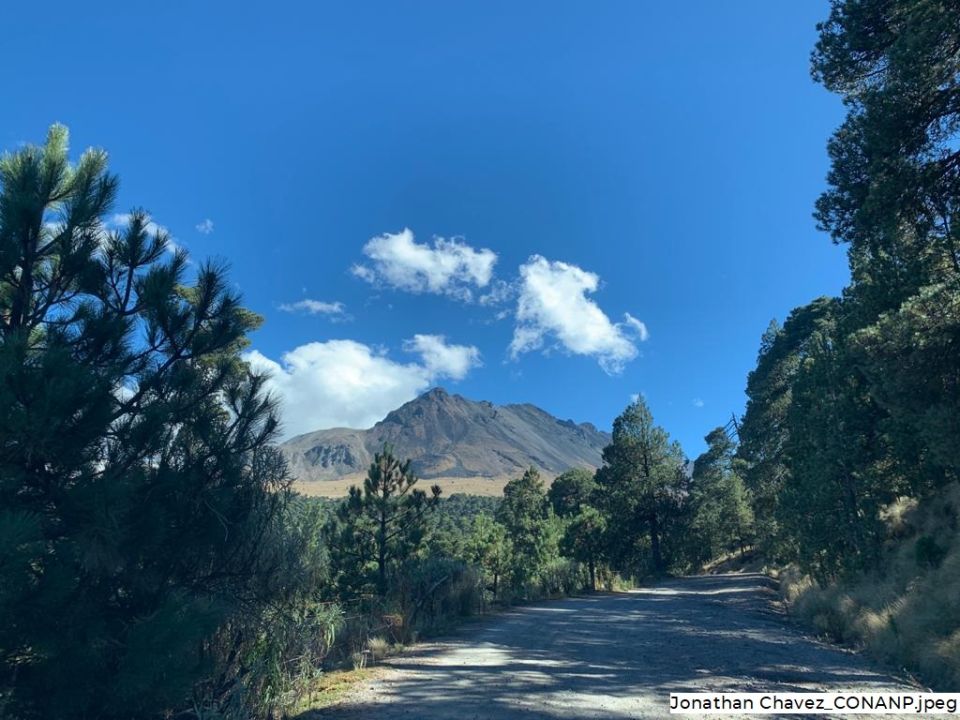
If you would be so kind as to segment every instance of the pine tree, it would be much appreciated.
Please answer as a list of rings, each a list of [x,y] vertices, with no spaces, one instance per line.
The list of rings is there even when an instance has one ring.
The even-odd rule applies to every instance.
[[[827,145],[832,163],[828,178],[830,187],[817,202],[817,217],[822,228],[829,230],[836,241],[849,243],[854,295],[863,301],[872,319],[885,310],[894,309],[922,286],[960,277],[960,150],[957,145],[960,109],[960,4],[942,0],[832,0],[830,17],[819,25],[820,35],[812,60],[814,78],[843,98],[849,114]]]
[[[857,332],[850,343],[852,361],[869,382],[871,398],[887,413],[880,428],[890,448],[892,465],[887,472],[903,477],[905,487],[898,488],[915,497],[922,497],[960,479],[960,321],[960,281],[927,286],[906,302],[896,312],[886,314],[876,323]]]
[[[229,618],[271,595],[278,565],[269,548],[288,494],[285,464],[271,442],[277,425],[272,403],[238,354],[258,319],[242,308],[221,267],[208,264],[193,268],[162,232],[152,232],[146,213],[137,209],[117,231],[104,228],[119,187],[102,150],[88,150],[71,166],[66,128],[53,126],[43,147],[27,146],[0,159],[0,618],[0,711],[17,718],[127,718],[158,714],[186,705],[195,682],[212,668],[206,640]]]
[[[501,588],[500,580],[509,572],[512,560],[512,547],[505,528],[486,513],[481,512],[474,519],[470,534],[467,539],[465,558],[469,563],[479,566],[490,579],[490,590],[494,599],[498,598]]]
[[[694,461],[690,497],[693,535],[696,539],[699,560],[704,561],[711,559],[737,546],[743,552],[753,533],[753,514],[748,493],[740,474],[735,471],[735,445],[721,426],[713,430],[705,438],[709,448]]]
[[[573,516],[566,528],[561,544],[561,550],[563,554],[587,565],[589,573],[590,590],[596,591],[597,567],[601,560],[608,542],[606,517],[598,510],[588,505],[582,505],[577,514]]]
[[[538,576],[544,563],[555,549],[555,539],[551,534],[549,524],[551,509],[538,471],[531,466],[523,475],[508,482],[503,491],[503,499],[498,508],[496,518],[505,528],[512,551],[513,564],[511,573],[514,590],[521,590],[534,578]]]
[[[347,591],[363,590],[372,580],[379,595],[386,595],[388,588],[388,571],[390,567],[411,557],[424,541],[426,526],[425,514],[438,504],[441,492],[439,485],[432,486],[430,496],[415,487],[417,479],[410,469],[410,460],[402,462],[393,455],[391,448],[386,447],[373,458],[362,491],[355,486],[351,487],[348,498],[338,507],[336,521],[327,529],[333,548],[335,564],[341,574],[341,584]]]
[[[644,543],[649,554],[649,569],[657,575],[667,569],[669,559],[663,548],[665,530],[679,510],[683,500],[684,457],[678,444],[670,442],[666,430],[654,424],[652,414],[644,399],[640,396],[614,421],[612,442],[603,451],[604,466],[597,472],[598,500],[609,519],[611,526],[612,550],[622,563],[629,563],[643,553]]]
[[[559,517],[569,517],[577,515],[584,505],[589,505],[592,497],[597,487],[594,477],[594,472],[583,468],[575,468],[565,471],[556,477],[547,492],[547,496],[555,513]]]
[[[818,329],[835,318],[839,311],[838,300],[822,296],[807,305],[793,310],[781,328],[773,321],[762,337],[756,368],[748,375],[746,392],[748,397],[746,412],[739,426],[737,457],[745,462],[743,478],[751,496],[758,542],[764,551],[773,557],[790,555],[789,545],[795,546],[795,542],[784,533],[779,523],[780,514],[779,507],[785,486],[789,483],[791,470],[785,451],[792,429],[789,418],[793,395],[793,386],[800,368],[810,352],[811,338]]]
[[[824,579],[853,570],[864,570],[875,566],[879,559],[884,533],[879,510],[908,489],[902,476],[890,470],[888,442],[881,431],[886,414],[873,400],[868,383],[848,352],[848,337],[838,322],[823,322],[809,339],[806,357],[793,383],[791,405],[786,419],[792,431],[783,451],[790,467],[790,482],[785,485],[778,509],[780,524],[795,542],[796,556],[806,570]]]

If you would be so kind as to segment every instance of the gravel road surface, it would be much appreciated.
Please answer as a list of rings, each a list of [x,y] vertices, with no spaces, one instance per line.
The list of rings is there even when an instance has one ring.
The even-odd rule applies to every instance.
[[[358,720],[362,718],[422,720],[544,720],[562,718],[667,718],[669,692],[738,691],[746,692],[875,691],[917,690],[905,680],[886,674],[860,655],[815,640],[787,620],[779,608],[771,580],[760,574],[731,574],[676,579],[637,591],[566,599],[513,610],[471,625],[447,641],[427,644],[386,662],[382,677],[361,687],[337,707],[305,714],[299,720]]]

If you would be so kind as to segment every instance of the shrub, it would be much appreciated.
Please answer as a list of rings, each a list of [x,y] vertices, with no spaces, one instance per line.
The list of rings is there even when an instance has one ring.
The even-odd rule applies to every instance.
[[[376,662],[385,658],[389,653],[391,646],[388,640],[381,636],[371,637],[367,644],[367,648],[371,659]]]
[[[403,615],[407,635],[414,631],[429,633],[449,626],[459,619],[468,617],[480,612],[483,603],[481,579],[477,569],[457,560],[446,558],[428,558],[409,561],[400,568],[392,585],[394,589],[393,596]]]

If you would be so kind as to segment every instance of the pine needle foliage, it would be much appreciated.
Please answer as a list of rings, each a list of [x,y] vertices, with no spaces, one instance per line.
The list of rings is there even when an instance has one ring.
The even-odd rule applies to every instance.
[[[611,443],[603,451],[604,466],[596,474],[598,504],[610,516],[611,557],[621,569],[636,567],[658,575],[668,570],[672,563],[671,541],[678,533],[673,532],[686,493],[684,467],[685,459],[679,444],[670,442],[668,433],[655,423],[651,411],[643,398],[639,397],[614,420]]]
[[[24,719],[157,717],[188,704],[196,679],[213,670],[214,660],[207,640],[230,618],[263,602],[277,590],[280,561],[270,550],[288,494],[286,467],[271,443],[277,426],[273,402],[264,392],[264,378],[252,373],[238,355],[259,319],[242,307],[221,265],[195,265],[137,209],[120,228],[106,227],[119,186],[102,150],[87,150],[74,165],[69,161],[67,129],[56,124],[42,147],[28,146],[0,158],[0,618],[0,715]]]
[[[411,557],[425,541],[426,514],[437,506],[441,492],[438,485],[431,486],[431,495],[415,487],[418,480],[410,468],[411,460],[402,461],[395,457],[390,446],[385,446],[375,457],[368,470],[362,490],[355,486],[350,488],[349,496],[338,508],[335,521],[328,526],[327,535],[331,544],[335,569],[338,573],[341,588],[346,594],[364,592],[372,586],[381,597],[388,591],[388,578],[392,567]]]

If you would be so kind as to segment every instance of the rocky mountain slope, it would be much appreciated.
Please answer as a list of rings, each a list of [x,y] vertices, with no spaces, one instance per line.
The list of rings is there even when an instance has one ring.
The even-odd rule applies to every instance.
[[[610,435],[589,424],[558,419],[538,407],[528,404],[495,405],[485,401],[475,401],[435,388],[393,411],[369,430],[339,428],[320,430],[295,437],[281,445],[293,475],[300,481],[331,480],[364,473],[377,452],[387,443],[399,456],[412,459],[414,472],[421,478],[502,478],[519,475],[531,464],[551,476],[572,467],[598,467],[601,463],[601,450],[610,442]]]

